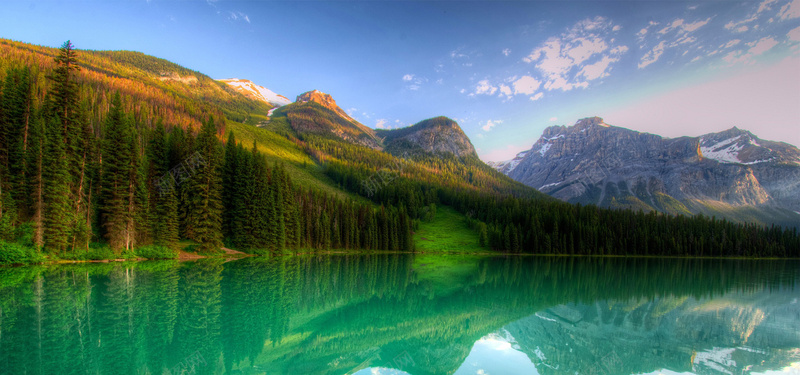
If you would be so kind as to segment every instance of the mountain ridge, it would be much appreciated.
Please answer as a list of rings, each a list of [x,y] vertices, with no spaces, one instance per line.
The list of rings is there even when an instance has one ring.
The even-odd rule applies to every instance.
[[[594,204],[607,207],[631,207],[677,214],[711,214],[742,221],[736,214],[727,211],[754,208],[762,211],[759,222],[800,223],[800,214],[793,218],[786,209],[797,212],[800,208],[800,150],[786,143],[763,140],[749,132],[736,127],[720,132],[694,137],[667,138],[607,124],[599,116],[580,120],[573,126],[552,126],[545,129],[541,137],[532,147],[506,162],[492,163],[492,167],[516,180],[562,200],[573,203]]]

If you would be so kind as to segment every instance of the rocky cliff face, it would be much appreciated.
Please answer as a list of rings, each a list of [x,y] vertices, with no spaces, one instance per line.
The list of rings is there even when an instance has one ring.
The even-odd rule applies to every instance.
[[[446,117],[437,117],[422,121],[410,127],[391,130],[378,130],[377,135],[382,138],[387,152],[397,155],[405,152],[412,153],[418,152],[437,153],[451,153],[458,157],[477,157],[474,147],[467,136],[456,122]]]
[[[655,135],[608,125],[599,117],[580,120],[572,127],[554,126],[548,128],[530,150],[520,154],[513,161],[493,164],[495,168],[516,180],[568,202],[687,214],[700,213],[722,215],[735,220],[800,224],[800,184],[800,150],[788,144],[761,140],[751,133],[737,128],[693,138],[687,137],[668,139]]]

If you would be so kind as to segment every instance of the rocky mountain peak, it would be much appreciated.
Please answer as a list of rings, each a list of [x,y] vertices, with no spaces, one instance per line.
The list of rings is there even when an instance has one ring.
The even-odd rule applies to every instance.
[[[594,126],[609,127],[609,125],[604,122],[603,118],[595,116],[596,117],[590,117],[578,120],[574,126],[575,129],[580,130]]]
[[[348,115],[345,111],[340,108],[330,94],[325,93],[318,90],[312,90],[298,95],[296,99],[296,103],[305,103],[314,102],[328,109],[349,120],[354,121],[354,119]]]
[[[405,152],[411,152],[422,151],[432,153],[442,152],[451,153],[459,157],[473,156],[477,157],[474,147],[467,136],[456,122],[446,117],[441,116],[422,121],[412,126],[399,129],[378,131],[378,136],[382,137],[387,151],[394,154],[401,154]]]

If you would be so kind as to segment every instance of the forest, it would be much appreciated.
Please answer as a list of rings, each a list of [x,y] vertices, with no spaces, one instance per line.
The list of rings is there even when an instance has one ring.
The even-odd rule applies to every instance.
[[[402,207],[381,206],[338,200],[326,194],[296,187],[280,164],[269,164],[256,148],[237,143],[232,133],[222,143],[223,119],[219,111],[202,112],[200,129],[167,122],[157,115],[154,121],[145,121],[127,107],[119,90],[89,89],[75,78],[81,69],[75,47],[68,41],[61,48],[51,72],[35,72],[28,66],[7,67],[0,95],[0,241],[0,263],[37,262],[45,256],[63,259],[103,259],[124,257],[175,258],[180,247],[203,253],[213,253],[226,246],[253,253],[277,253],[294,249],[412,250],[410,231],[412,222]],[[37,95],[42,74],[48,84],[41,100]],[[101,95],[112,95],[107,107],[92,99]],[[98,111],[104,121],[92,121]],[[158,113],[158,105],[151,112]]]

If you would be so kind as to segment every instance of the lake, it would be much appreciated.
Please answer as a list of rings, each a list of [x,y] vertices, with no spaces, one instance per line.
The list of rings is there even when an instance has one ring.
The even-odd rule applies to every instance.
[[[260,257],[234,260],[155,261],[0,268],[0,374],[493,374],[777,374],[800,373],[800,262],[781,260],[721,260],[530,257],[491,257],[444,255],[381,254]]]

